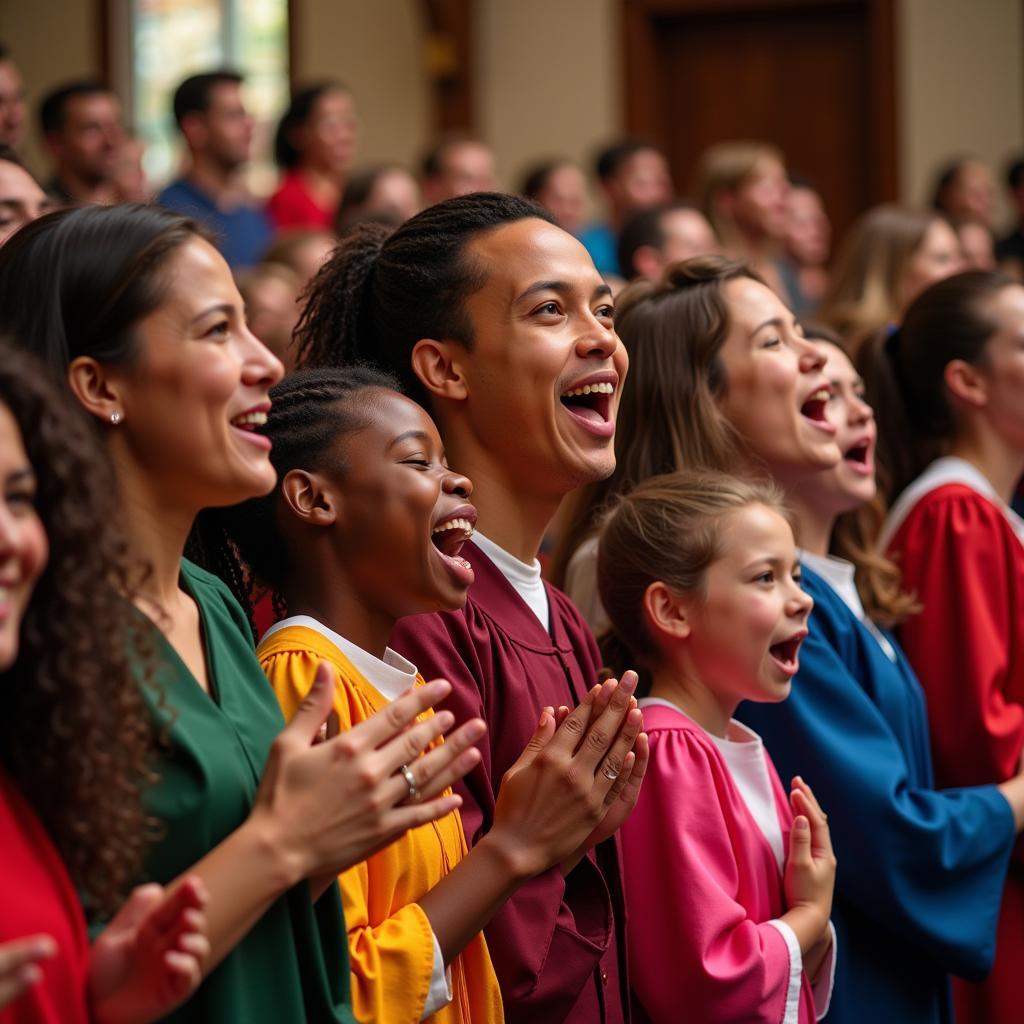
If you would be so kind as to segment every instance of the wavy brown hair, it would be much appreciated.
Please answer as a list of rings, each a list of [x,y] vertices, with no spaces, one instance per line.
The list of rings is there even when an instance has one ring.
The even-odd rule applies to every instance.
[[[47,828],[90,914],[112,914],[140,869],[148,831],[140,793],[150,774],[151,725],[138,680],[151,663],[152,655],[129,598],[140,576],[131,566],[119,520],[114,475],[94,429],[67,396],[56,391],[45,369],[28,355],[0,342],[0,401],[16,419],[37,484],[36,508],[48,538],[50,557],[35,587],[21,624],[18,657],[2,678],[5,712],[0,718],[0,760]]]

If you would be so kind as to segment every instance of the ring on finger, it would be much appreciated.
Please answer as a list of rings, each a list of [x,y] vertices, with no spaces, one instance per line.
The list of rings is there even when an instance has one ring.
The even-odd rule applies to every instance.
[[[614,770],[610,765],[606,764],[602,767],[602,773],[607,780],[614,782],[619,776],[619,772]]]
[[[421,795],[416,783],[415,777],[408,765],[404,764],[399,767],[399,772],[403,777],[408,789],[408,794],[407,798],[408,802],[414,803],[419,801]]]

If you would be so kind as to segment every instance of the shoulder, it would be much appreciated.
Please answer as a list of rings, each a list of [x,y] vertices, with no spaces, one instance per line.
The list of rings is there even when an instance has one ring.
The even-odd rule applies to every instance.
[[[1012,529],[1003,512],[991,499],[964,483],[949,483],[930,491],[919,499],[909,511],[893,539],[894,546],[901,547],[901,541],[913,537],[919,541],[926,540],[929,546],[938,546],[954,542],[959,545],[981,536],[1012,535]]]
[[[230,618],[244,637],[250,649],[252,644],[251,629],[247,616],[226,584],[215,575],[203,569],[186,559],[182,559],[180,573],[187,580],[189,588],[206,615],[217,613]]]

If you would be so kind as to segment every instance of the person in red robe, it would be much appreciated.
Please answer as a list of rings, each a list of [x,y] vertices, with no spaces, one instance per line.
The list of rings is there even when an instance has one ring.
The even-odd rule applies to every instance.
[[[462,552],[476,574],[463,610],[406,617],[393,633],[389,644],[428,675],[445,676],[454,687],[448,705],[460,719],[480,716],[489,726],[481,763],[462,786],[464,830],[471,845],[489,829],[501,780],[535,730],[540,708],[576,706],[598,679],[600,660],[594,638],[571,601],[541,579],[537,556],[543,536],[564,495],[582,483],[605,476],[614,468],[613,437],[619,387],[627,369],[625,352],[613,328],[611,294],[583,247],[534,204],[514,196],[480,192],[436,204],[391,234],[377,225],[362,225],[347,239],[318,278],[299,328],[300,361],[319,366],[370,360],[393,372],[434,414],[451,463],[474,479],[478,530]],[[615,1024],[628,1020],[628,985],[623,942],[624,913],[616,832],[635,804],[647,760],[646,736],[639,735],[630,780],[599,826],[571,859],[522,886],[494,917],[486,933],[509,1022]]]
[[[1024,750],[1024,523],[1009,506],[1024,469],[1024,363],[1020,340],[1024,333],[1024,288],[1001,274],[972,270],[930,287],[910,307],[899,331],[865,351],[866,368],[880,418],[883,457],[894,480],[895,499],[881,542],[901,568],[904,588],[917,595],[921,608],[902,625],[899,638],[927,694],[937,785],[947,787],[1003,782],[1019,772]],[[958,1021],[973,1024],[1017,1019],[1024,999],[1024,849],[1019,842],[1010,867],[998,924],[995,966],[986,982],[953,981]]]

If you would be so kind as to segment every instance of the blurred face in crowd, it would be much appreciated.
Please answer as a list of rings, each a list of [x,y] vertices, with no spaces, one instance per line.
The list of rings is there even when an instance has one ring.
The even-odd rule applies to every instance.
[[[51,208],[51,201],[27,171],[18,165],[5,160],[0,160],[0,246],[22,226],[36,219]]]
[[[983,415],[999,437],[1017,452],[1024,452],[1024,286],[1015,283],[1003,288],[991,299],[985,312],[998,327],[986,344],[982,358],[974,368],[980,387]]]
[[[781,239],[785,235],[788,219],[788,201],[790,188],[785,168],[775,157],[765,156],[758,161],[753,170],[737,187],[732,198],[732,217],[740,231],[747,237],[758,240],[766,238]]]
[[[210,88],[208,109],[204,112],[197,112],[187,115],[181,127],[191,148],[214,162],[225,170],[234,170],[247,163],[250,158],[254,124],[252,117],[245,108],[240,84],[233,82],[221,82]]]
[[[965,161],[953,181],[945,192],[945,213],[950,217],[976,220],[984,224],[990,224],[994,216],[996,199],[996,188],[991,174],[985,165],[975,160]]]
[[[831,229],[821,198],[813,189],[802,187],[790,187],[787,199],[787,216],[785,242],[788,254],[798,266],[823,266],[827,261],[830,247]]]
[[[0,143],[8,145],[19,150],[24,140],[25,124],[25,107],[24,86],[19,72],[12,60],[0,60]]]
[[[498,188],[494,154],[488,147],[478,142],[468,140],[449,145],[442,151],[438,174],[424,183],[424,192],[430,202],[434,203],[459,196],[484,191],[494,191]]]
[[[679,209],[666,212],[659,222],[665,239],[661,251],[664,263],[668,264],[694,257],[718,252],[718,241],[710,224],[701,212],[695,209]]]
[[[912,255],[904,272],[900,290],[901,309],[905,309],[926,287],[965,269],[960,241],[946,220],[936,219],[926,231],[921,243]]]
[[[378,175],[366,203],[366,212],[393,215],[403,222],[421,211],[423,205],[419,185],[413,176],[401,167],[392,167],[384,170]]]
[[[961,246],[963,257],[964,269],[992,270],[996,269],[993,235],[988,227],[978,221],[965,221],[958,226],[957,231]]]
[[[623,161],[613,178],[604,184],[614,210],[621,215],[670,201],[673,194],[673,185],[665,156],[656,149],[642,149]]]
[[[287,374],[295,368],[295,356],[292,340],[300,309],[298,302],[300,284],[298,277],[288,268],[283,266],[260,267],[238,280],[239,290],[244,300],[246,320],[249,329],[282,363]]]
[[[347,171],[352,164],[357,142],[359,125],[353,97],[346,91],[339,89],[329,89],[320,95],[314,104],[306,123],[299,131],[300,136],[297,147],[303,155],[303,164],[334,174],[341,174]]]
[[[72,173],[90,185],[97,185],[112,180],[124,139],[121,104],[113,93],[97,92],[70,97],[64,105],[63,123],[59,130],[48,136],[48,144],[60,169]]]
[[[572,234],[582,228],[587,208],[587,185],[582,170],[571,164],[564,164],[554,168],[548,175],[543,188],[536,199],[555,217],[561,227]]]
[[[127,137],[122,145],[114,172],[113,182],[119,202],[142,202],[148,198],[148,188],[143,164],[144,146],[138,139]]]

